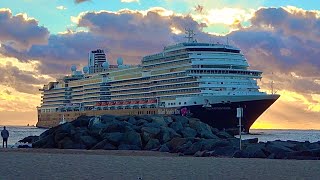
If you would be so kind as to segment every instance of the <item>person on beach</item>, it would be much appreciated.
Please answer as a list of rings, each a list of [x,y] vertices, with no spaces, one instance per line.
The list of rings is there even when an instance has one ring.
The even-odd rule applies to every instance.
[[[6,144],[6,149],[7,147],[7,142],[9,135],[8,129],[7,131],[5,126],[4,125],[2,132],[1,130],[1,135],[3,139],[3,147],[4,149],[4,144]]]

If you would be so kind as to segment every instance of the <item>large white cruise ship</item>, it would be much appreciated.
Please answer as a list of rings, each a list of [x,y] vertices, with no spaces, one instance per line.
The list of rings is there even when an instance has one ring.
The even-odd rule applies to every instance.
[[[160,114],[188,116],[195,117],[212,126],[220,129],[237,127],[236,109],[240,107],[244,108],[243,124],[245,132],[249,129],[256,119],[278,99],[279,95],[260,92],[256,81],[261,79],[262,72],[257,70],[249,70],[247,60],[238,48],[229,45],[210,43],[199,43],[193,38],[194,32],[188,29],[187,34],[188,41],[174,45],[165,47],[162,52],[144,57],[139,65],[125,65],[121,57],[117,61],[117,65],[112,65],[106,60],[106,56],[103,50],[90,51],[88,59],[88,66],[84,67],[82,71],[77,71],[76,66],[71,67],[72,75],[66,76],[46,85],[42,89],[42,102],[38,108],[38,127],[51,127],[59,124],[61,120],[71,121],[82,115],[92,116],[105,114],[124,115],[149,115]]]

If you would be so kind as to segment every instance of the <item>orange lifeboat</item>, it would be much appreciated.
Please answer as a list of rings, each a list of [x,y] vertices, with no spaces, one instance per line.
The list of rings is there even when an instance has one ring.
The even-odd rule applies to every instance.
[[[101,102],[97,102],[96,105],[97,106],[101,106]]]
[[[108,105],[112,105],[110,106],[117,104],[113,101],[112,101],[108,103],[110,104]]]
[[[107,104],[107,102],[103,102],[102,101],[101,106],[106,106]]]
[[[121,101],[117,101],[115,105],[122,105],[123,102]]]

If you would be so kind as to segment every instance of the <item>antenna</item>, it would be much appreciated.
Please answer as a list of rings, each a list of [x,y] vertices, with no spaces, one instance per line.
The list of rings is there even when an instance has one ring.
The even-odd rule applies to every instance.
[[[190,43],[194,43],[198,41],[195,39],[194,38],[195,34],[196,35],[193,30],[189,29],[185,29],[185,34],[188,35],[184,37],[188,39],[189,40],[186,42]]]

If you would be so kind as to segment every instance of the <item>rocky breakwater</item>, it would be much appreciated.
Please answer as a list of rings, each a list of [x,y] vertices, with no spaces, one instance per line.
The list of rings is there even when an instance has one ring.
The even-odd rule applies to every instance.
[[[244,158],[261,158],[294,159],[319,159],[320,155],[320,142],[316,143],[288,141],[278,141],[263,143],[259,143],[257,138],[243,141],[243,150],[239,152],[239,140],[226,132],[218,130],[202,122],[198,119],[178,116],[162,116],[158,115],[142,116],[121,116],[103,115],[95,117],[82,116],[73,121],[51,128],[40,135],[39,138],[29,138],[32,142],[32,148],[49,148],[72,149],[87,149],[94,150],[98,149],[111,150],[150,150],[164,152],[177,153],[180,155],[189,155],[201,157],[214,156]]]

